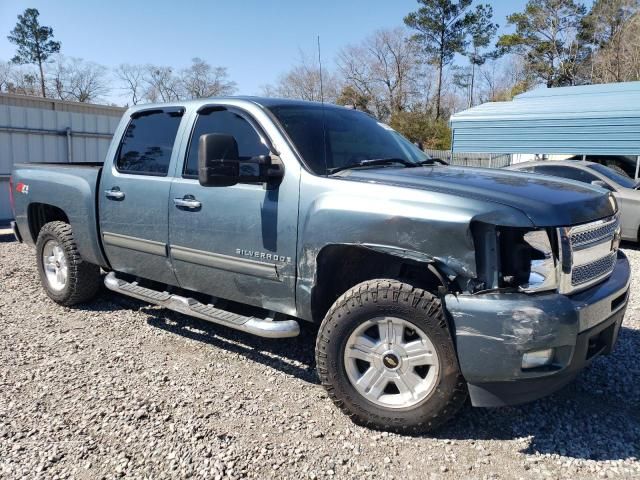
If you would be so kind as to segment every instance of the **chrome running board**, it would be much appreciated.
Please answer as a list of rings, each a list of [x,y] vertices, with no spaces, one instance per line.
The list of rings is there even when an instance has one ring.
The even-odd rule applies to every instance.
[[[298,336],[300,329],[298,322],[292,319],[286,320],[276,320],[243,315],[227,311],[209,304],[204,304],[194,299],[174,294],[164,291],[159,291],[140,286],[137,282],[130,282],[117,278],[115,272],[110,272],[105,278],[105,286],[111,290],[147,302],[194,317],[266,338],[285,338]]]

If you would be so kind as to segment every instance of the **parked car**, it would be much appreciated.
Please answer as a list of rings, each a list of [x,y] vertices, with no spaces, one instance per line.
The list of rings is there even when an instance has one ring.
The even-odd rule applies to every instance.
[[[103,281],[113,291],[232,328],[272,338],[297,336],[300,320],[318,323],[316,358],[318,374],[332,401],[358,423],[377,428],[408,432],[431,430],[454,415],[469,395],[474,406],[494,406],[521,403],[547,395],[573,379],[595,357],[612,351],[626,310],[630,275],[629,263],[619,248],[619,224],[615,197],[599,188],[536,175],[493,169],[452,167],[438,164],[389,127],[362,112],[317,103],[248,97],[212,99],[132,107],[123,117],[103,164],[16,164],[12,174],[16,237],[34,247],[42,285],[51,299],[65,306],[90,301]]]
[[[621,155],[588,155],[584,156],[580,155],[576,155],[569,158],[568,160],[581,161],[587,161],[600,164],[609,168],[621,174],[632,178],[636,178],[637,160],[637,156]]]
[[[507,168],[513,170],[544,174],[596,185],[611,191],[618,202],[620,213],[622,239],[636,242],[640,241],[640,183],[617,171],[598,163],[583,161],[538,161],[518,164]]]

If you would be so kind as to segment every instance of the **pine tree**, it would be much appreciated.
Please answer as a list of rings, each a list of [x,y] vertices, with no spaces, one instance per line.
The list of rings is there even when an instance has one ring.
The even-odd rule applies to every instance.
[[[46,97],[45,81],[43,65],[50,56],[60,51],[61,43],[53,40],[53,28],[40,25],[38,18],[39,16],[39,10],[32,8],[27,8],[22,15],[18,15],[18,22],[8,37],[9,41],[17,46],[17,53],[12,59],[12,63],[23,64],[36,64],[39,70],[42,96]]]

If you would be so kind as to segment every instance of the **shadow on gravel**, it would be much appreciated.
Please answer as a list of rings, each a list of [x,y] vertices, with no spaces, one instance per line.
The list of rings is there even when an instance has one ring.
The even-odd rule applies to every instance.
[[[301,322],[301,332],[298,337],[286,339],[266,339],[194,318],[168,310],[162,310],[162,315],[158,315],[158,311],[151,308],[144,308],[141,310],[149,315],[147,322],[152,326],[172,333],[244,356],[248,359],[276,369],[307,382],[315,384],[319,383],[315,371],[315,362],[314,355],[317,327]]]

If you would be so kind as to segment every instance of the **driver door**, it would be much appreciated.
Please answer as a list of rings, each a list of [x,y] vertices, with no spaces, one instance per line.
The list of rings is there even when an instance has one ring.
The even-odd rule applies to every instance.
[[[266,136],[251,117],[242,110],[220,106],[213,106],[200,110],[197,115],[182,167],[171,185],[170,198],[169,229],[170,253],[176,276],[181,287],[223,298],[279,311],[295,311],[294,287],[295,283],[297,215],[299,174],[287,171],[279,186],[267,191],[262,183],[241,183],[226,187],[205,187],[198,183],[198,143],[201,135],[212,133],[232,134],[238,145],[240,160],[270,153]]]

